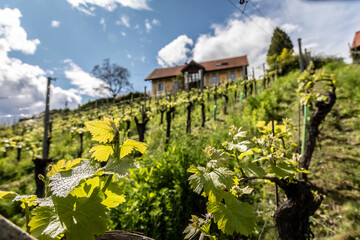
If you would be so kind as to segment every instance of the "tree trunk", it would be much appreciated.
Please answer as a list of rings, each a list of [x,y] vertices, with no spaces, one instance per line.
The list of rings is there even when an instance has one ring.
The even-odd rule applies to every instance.
[[[244,97],[246,100],[247,96],[247,84],[248,83],[244,82]]]
[[[138,117],[135,117],[135,121],[139,136],[139,140],[140,142],[144,142],[144,136],[146,129],[146,125],[149,120],[150,119],[143,119],[143,122],[141,123],[140,124],[137,118]]]
[[[166,129],[166,138],[165,143],[168,144],[170,140],[171,126],[171,119],[172,121],[171,114],[174,110],[175,112],[175,108],[173,107],[171,107],[166,113],[167,128]]]
[[[160,110],[160,115],[161,113],[160,117],[161,117],[160,121],[160,125],[164,124],[163,123],[163,115],[164,117],[165,110]]]
[[[79,133],[80,141],[80,147],[77,157],[80,158],[82,157],[83,147],[83,133]]]
[[[17,149],[17,161],[18,163],[21,159],[21,152],[22,148],[20,147],[18,148]]]
[[[204,102],[205,101],[201,102],[201,110],[202,124],[203,125],[201,125],[204,129],[206,120],[205,109],[205,104]]]
[[[131,121],[130,120],[126,120],[126,127],[127,137],[130,137],[130,131]]]
[[[228,114],[227,109],[229,97],[225,94],[223,95],[225,99],[224,109],[223,110],[224,115],[227,115]]]
[[[187,106],[187,120],[186,129],[186,133],[191,133],[191,111],[193,104],[192,102],[189,102]]]
[[[43,181],[39,179],[39,176],[40,174],[45,177],[46,175],[46,169],[48,160],[44,161],[43,159],[37,158],[34,160],[33,161],[35,165],[35,174],[36,190],[35,195],[39,198],[44,198],[45,194],[45,185]]]
[[[253,91],[253,83],[251,80],[250,85],[250,94],[252,97]]]
[[[310,119],[308,129],[307,139],[305,148],[304,153],[300,162],[300,168],[304,168],[304,169],[308,170],[310,165],[311,160],[316,144],[316,140],[320,132],[319,130],[319,126],[326,116],[331,110],[336,101],[335,87],[333,87],[332,91],[327,94],[327,102],[322,101],[315,103],[316,109]],[[307,175],[305,173],[301,173],[300,176],[301,179],[307,179]]]
[[[299,182],[291,183],[284,188],[287,198],[285,202],[276,210],[274,216],[277,232],[277,240],[307,240],[312,238],[313,234],[310,228],[309,217],[313,215],[318,208],[319,208],[323,198],[322,195],[314,196],[311,190],[310,185],[301,181],[297,181]]]

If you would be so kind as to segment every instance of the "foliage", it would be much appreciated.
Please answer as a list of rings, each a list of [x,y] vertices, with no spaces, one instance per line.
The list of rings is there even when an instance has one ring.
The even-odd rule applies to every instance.
[[[278,27],[276,27],[273,33],[270,46],[268,50],[267,56],[269,57],[275,55],[280,55],[283,51],[283,49],[287,49],[289,51],[293,51],[293,45],[291,40],[289,36],[282,30]]]
[[[47,175],[50,179],[44,180],[49,188],[45,199],[37,199],[36,196],[22,196],[12,192],[0,192],[0,198],[16,201],[21,201],[26,214],[28,229],[34,236],[40,239],[53,239],[65,234],[67,239],[94,239],[94,235],[98,235],[104,233],[107,228],[109,209],[117,206],[125,201],[124,195],[121,194],[121,190],[117,184],[112,179],[114,174],[118,178],[124,176],[123,172],[127,172],[129,167],[134,166],[134,160],[127,156],[134,150],[144,153],[146,149],[146,144],[140,143],[133,140],[124,140],[124,133],[119,131],[119,121],[111,118],[106,118],[101,121],[92,121],[85,124],[92,135],[94,140],[100,142],[96,149],[92,148],[95,154],[95,160],[77,159],[70,161],[62,160],[55,164]],[[32,219],[29,222],[29,206],[39,205],[34,209]],[[105,161],[110,157],[111,158],[102,169],[97,161]],[[112,151],[105,151],[103,150],[110,147]],[[130,164],[122,164],[123,160]]]
[[[223,142],[224,149],[220,150],[209,147],[204,150],[210,160],[206,167],[201,167],[191,166],[187,171],[194,174],[189,177],[190,185],[195,192],[207,198],[207,210],[208,214],[212,214],[214,221],[222,232],[230,235],[235,232],[245,235],[249,235],[254,231],[255,225],[255,216],[251,206],[240,199],[245,195],[252,193],[247,183],[248,181],[257,179],[270,181],[278,184],[280,183],[284,184],[289,183],[293,180],[298,172],[304,172],[296,167],[299,155],[294,153],[297,145],[291,142],[291,126],[286,119],[281,126],[276,123],[265,125],[265,121],[257,124],[258,131],[263,135],[246,140],[247,133],[240,128],[231,127],[229,133],[231,137],[231,142]],[[195,232],[189,226],[188,231]],[[196,228],[201,231],[201,224]]]

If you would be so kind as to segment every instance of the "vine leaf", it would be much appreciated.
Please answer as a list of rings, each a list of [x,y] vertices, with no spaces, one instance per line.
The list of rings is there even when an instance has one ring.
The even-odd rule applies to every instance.
[[[89,130],[93,137],[92,139],[101,143],[106,143],[110,142],[114,139],[119,123],[111,119],[107,118],[103,118],[105,119],[101,121],[94,121],[86,122],[85,124],[88,130]]]
[[[32,217],[29,223],[31,235],[39,239],[52,239],[56,237],[60,234],[64,233],[65,229],[63,225],[61,223],[59,219],[59,216],[56,214],[55,209],[53,206],[42,206],[44,207],[39,207],[35,208],[32,212]]]
[[[224,167],[227,161],[231,159],[231,156],[227,153],[222,150],[218,150],[212,147],[206,147],[204,151],[207,156],[211,159],[207,164],[207,168],[213,168]]]
[[[129,139],[128,139],[121,145],[120,154],[120,158],[122,158],[126,156],[131,153],[134,149],[138,151],[143,154],[146,150],[147,148],[147,144],[133,140]]]
[[[111,145],[99,145],[91,148],[89,152],[93,152],[91,156],[96,160],[103,162],[107,161],[110,155],[111,156],[114,152],[114,151]]]
[[[108,187],[105,192],[105,194],[106,198],[101,203],[109,208],[113,208],[116,207],[120,204],[124,203],[126,200],[125,201],[125,197],[122,193],[121,195],[121,190],[118,184],[114,182],[112,182]]]
[[[51,170],[47,173],[47,177],[50,177],[55,174],[61,171],[65,171],[69,170],[74,167],[81,163],[81,161],[84,159],[79,158],[78,159],[70,160],[69,161],[63,160],[58,161],[55,165],[51,165]]]
[[[215,201],[216,199],[220,199],[223,194],[222,190],[226,189],[230,190],[233,184],[233,180],[232,171],[226,168],[217,168],[212,171],[208,171],[205,167],[199,167],[191,166],[188,170],[188,172],[195,173],[189,177],[189,181],[191,186],[196,193],[200,194],[204,189],[205,195],[209,197],[209,201]]]
[[[17,195],[15,192],[9,191],[0,191],[0,199],[9,200],[10,200],[10,201],[14,199]]]
[[[132,168],[138,168],[138,166],[133,159],[128,158],[124,157],[126,158],[118,159],[110,159],[106,165],[103,169],[104,170],[104,174],[116,174],[120,177],[123,177],[129,174],[129,169]]]
[[[105,195],[103,200],[101,203],[107,207],[109,208],[113,208],[126,201],[125,197],[122,193],[121,195],[121,190],[119,186],[116,182],[111,182],[107,188],[104,193]],[[102,185],[100,177],[93,177],[95,178],[88,179],[83,182],[73,190],[72,190],[70,194],[75,197],[88,197],[92,195],[94,190]]]
[[[66,197],[79,183],[83,179],[88,178],[94,175],[99,169],[99,164],[84,160],[80,165],[73,168],[67,171],[63,171],[55,174],[50,177],[50,182],[49,186],[54,195],[61,197]]]
[[[208,202],[207,207],[208,212],[213,214],[215,222],[217,223],[219,229],[220,229],[226,234],[232,234],[235,232],[248,236],[252,232],[255,227],[255,217],[251,205],[240,201],[234,196],[228,192],[224,196],[224,202]]]
[[[17,197],[16,195],[12,201],[16,201],[21,202],[21,205],[20,205],[24,210],[26,207],[26,203],[29,206],[35,206],[37,205],[36,200],[37,200],[37,196],[35,195],[17,195]]]
[[[107,217],[108,209],[101,203],[103,199],[100,195],[99,188],[96,188],[90,196],[91,197],[85,197],[77,198],[69,194],[66,198],[64,198],[53,196],[53,200],[58,213],[59,219],[61,223],[65,225],[66,229],[66,234],[67,240],[76,240],[80,239],[85,240],[95,240],[94,235],[98,235],[104,233],[107,228]]]
[[[290,164],[283,162],[279,162],[277,165],[271,164],[269,168],[269,172],[275,173],[276,176],[282,178],[287,178],[285,177],[293,178],[295,177],[297,170],[297,168],[291,164]]]
[[[247,174],[250,176],[256,176],[261,178],[262,177],[266,175],[266,173],[264,169],[259,166],[256,163],[250,162],[247,164],[242,166],[242,168],[245,172]]]

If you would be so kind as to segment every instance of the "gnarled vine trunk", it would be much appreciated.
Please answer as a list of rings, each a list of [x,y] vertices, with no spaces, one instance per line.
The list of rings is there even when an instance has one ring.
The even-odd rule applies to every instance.
[[[139,136],[139,140],[140,142],[144,142],[144,136],[146,129],[146,124],[148,123],[149,119],[144,117],[143,116],[143,120],[142,123],[139,122],[137,118],[138,117],[134,117],[135,121]]]
[[[171,113],[175,111],[175,108],[173,107],[171,107],[166,113],[167,128],[166,129],[166,138],[165,142],[166,144],[169,143],[170,139],[171,127],[171,122],[172,118],[171,117]]]
[[[314,112],[310,118],[308,129],[307,140],[305,147],[304,153],[299,166],[304,169],[308,170],[310,165],[311,160],[316,144],[316,140],[320,132],[319,130],[319,126],[329,112],[330,112],[336,101],[335,87],[333,85],[332,91],[327,94],[327,101],[320,101],[315,104],[316,108],[315,112]],[[301,172],[300,179],[307,179],[307,175]]]
[[[312,233],[310,228],[309,217],[313,215],[318,208],[319,208],[322,201],[322,195],[314,196],[311,190],[311,186],[307,183],[302,181],[297,181],[299,182],[292,183],[283,188],[285,191],[287,198],[285,202],[275,211],[274,217],[276,225],[277,233],[277,240],[307,240],[312,238]]]
[[[191,133],[191,111],[193,104],[192,102],[189,102],[187,106],[187,120],[186,129],[186,133]]]
[[[204,129],[206,120],[205,109],[205,104],[204,102],[205,101],[201,102],[201,111],[202,123],[201,125]]]

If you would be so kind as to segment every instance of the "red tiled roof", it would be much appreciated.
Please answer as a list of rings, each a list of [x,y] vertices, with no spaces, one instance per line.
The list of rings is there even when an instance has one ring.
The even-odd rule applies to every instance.
[[[234,68],[244,66],[249,66],[246,54],[245,56],[223,59],[198,63],[203,66],[207,72],[212,71],[222,70]],[[152,80],[171,77],[176,76],[183,73],[180,71],[188,65],[184,63],[184,65],[166,68],[159,68],[154,70],[145,80]]]
[[[356,33],[353,41],[352,48],[359,47],[360,47],[360,31],[356,32]]]

